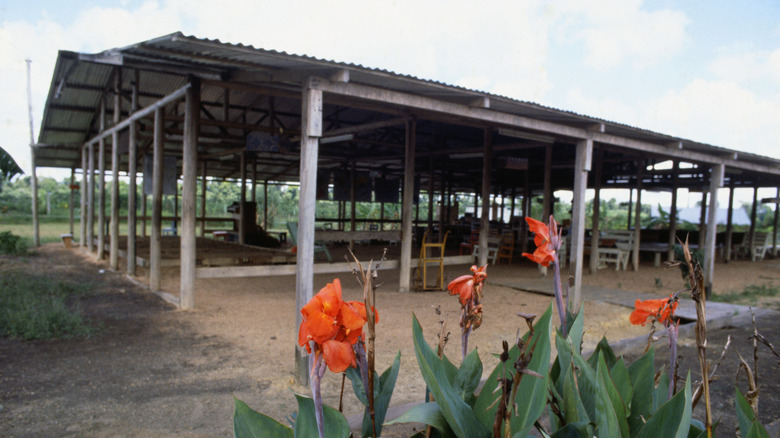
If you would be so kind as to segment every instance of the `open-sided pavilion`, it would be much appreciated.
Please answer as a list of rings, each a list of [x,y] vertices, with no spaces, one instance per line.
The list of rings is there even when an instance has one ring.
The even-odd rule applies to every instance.
[[[216,274],[196,265],[195,250],[198,228],[202,238],[207,222],[203,202],[196,212],[199,180],[205,189],[206,178],[241,180],[243,206],[249,180],[253,194],[257,183],[300,182],[296,296],[300,308],[313,294],[312,276],[319,269],[313,259],[317,188],[333,173],[354,175],[367,172],[398,190],[402,207],[401,228],[400,289],[409,291],[412,254],[413,202],[417,185],[448,207],[455,192],[479,195],[482,218],[489,218],[490,196],[522,201],[523,212],[529,211],[531,197],[541,195],[548,215],[554,190],[573,190],[570,261],[575,283],[571,291],[573,302],[579,303],[585,246],[585,190],[596,189],[592,235],[598,235],[598,191],[603,188],[637,189],[634,242],[639,242],[639,211],[641,190],[671,191],[674,206],[678,188],[708,191],[710,217],[716,216],[718,188],[780,187],[780,160],[718,147],[532,103],[377,69],[200,38],[177,33],[96,54],[59,51],[34,156],[34,166],[78,169],[83,179],[81,199],[81,243],[103,257],[107,245],[111,268],[119,268],[118,183],[120,175],[129,175],[130,193],[134,193],[139,164],[146,166],[145,181],[152,189],[152,229],[150,239],[150,288],[159,290],[163,179],[174,177],[181,180],[180,257],[181,274],[179,304],[184,309],[195,306],[194,287],[197,277]],[[128,273],[136,272],[136,199],[130,195],[126,255]],[[705,270],[710,284],[715,253],[716,222],[708,222],[705,233]],[[480,221],[480,263],[485,264],[489,220]],[[165,157],[175,157],[175,166],[164,175]],[[595,263],[598,239],[591,239],[591,263]],[[268,275],[268,271],[244,269],[241,275]],[[106,218],[106,189],[111,195],[111,211]],[[670,245],[676,222],[672,208]],[[671,168],[654,166],[665,161],[674,162]],[[634,264],[638,262],[639,245],[634,246]],[[224,275],[236,275],[237,271],[223,270]],[[106,174],[113,180],[107,189]]]

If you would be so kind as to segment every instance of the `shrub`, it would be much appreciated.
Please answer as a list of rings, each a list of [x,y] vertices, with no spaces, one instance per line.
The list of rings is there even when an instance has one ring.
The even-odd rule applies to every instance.
[[[27,245],[23,238],[13,234],[9,230],[4,232],[0,232],[0,254],[17,255],[23,255],[27,253]]]

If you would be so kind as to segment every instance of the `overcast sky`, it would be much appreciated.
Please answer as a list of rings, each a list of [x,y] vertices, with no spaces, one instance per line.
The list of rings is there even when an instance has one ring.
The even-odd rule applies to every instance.
[[[117,1],[67,0],[20,1],[0,0],[0,123],[0,144],[29,173],[29,128],[26,92],[25,58],[32,59],[33,113],[36,139],[58,49],[95,53],[179,31],[190,35],[379,68],[511,97],[727,148],[780,158],[780,1],[772,0],[643,1],[639,0],[483,1],[301,1],[201,0]]]

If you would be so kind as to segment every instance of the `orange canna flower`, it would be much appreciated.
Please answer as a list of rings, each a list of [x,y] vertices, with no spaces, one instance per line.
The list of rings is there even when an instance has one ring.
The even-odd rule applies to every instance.
[[[550,262],[555,262],[555,251],[552,247],[550,238],[549,227],[542,222],[526,216],[526,220],[529,226],[530,231],[535,233],[534,243],[536,244],[537,248],[533,254],[523,253],[522,255],[543,266],[549,266]]]
[[[334,278],[333,283],[329,283],[316,294],[301,310],[303,321],[299,329],[298,344],[306,349],[308,353],[312,352],[310,341],[313,341],[315,354],[322,354],[325,362],[332,372],[338,373],[355,364],[355,354],[352,346],[362,334],[362,329],[367,320],[365,305],[357,301],[343,302],[340,281]],[[375,321],[378,322],[378,314],[374,308]]]
[[[487,278],[486,269],[487,265],[480,268],[474,265],[470,268],[473,273],[472,275],[464,275],[457,278],[448,284],[448,290],[450,291],[450,295],[458,295],[462,306],[465,306],[467,302],[471,300],[475,283],[478,284],[482,282]]]
[[[635,309],[630,316],[630,322],[635,325],[645,325],[648,318],[652,317],[664,324],[670,321],[678,304],[672,293],[668,298],[643,300],[637,299],[635,303]]]

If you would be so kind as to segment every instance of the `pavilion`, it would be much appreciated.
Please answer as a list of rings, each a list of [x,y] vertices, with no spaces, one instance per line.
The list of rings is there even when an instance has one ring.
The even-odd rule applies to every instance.
[[[549,214],[554,190],[573,191],[570,261],[574,275],[573,302],[579,304],[585,247],[585,192],[588,187],[596,191],[592,234],[598,236],[598,191],[603,188],[636,189],[634,224],[635,242],[639,242],[639,210],[642,190],[671,191],[674,202],[679,187],[709,192],[708,216],[715,217],[718,188],[739,188],[780,187],[780,160],[705,144],[532,103],[378,69],[174,33],[128,46],[93,54],[59,51],[32,166],[68,168],[82,176],[81,242],[103,258],[107,247],[111,268],[119,269],[118,183],[120,175],[129,176],[130,192],[134,193],[140,163],[151,194],[150,289],[160,290],[161,202],[167,179],[181,180],[180,255],[181,277],[178,303],[183,309],[195,306],[194,285],[199,276],[271,275],[264,267],[216,270],[196,266],[196,237],[204,236],[208,221],[203,206],[196,212],[199,178],[205,195],[206,178],[241,180],[241,205],[245,205],[247,188],[271,182],[300,182],[296,298],[300,308],[313,294],[312,274],[334,268],[314,263],[315,213],[318,186],[327,185],[336,174],[348,174],[352,180],[351,199],[356,200],[355,179],[368,175],[396,196],[392,201],[402,203],[400,275],[400,290],[409,291],[412,254],[413,200],[420,187],[428,192],[431,212],[434,195],[448,208],[455,193],[470,193],[480,198],[481,217],[488,218],[491,196],[520,201],[523,212],[529,211],[531,196],[543,196],[545,215]],[[136,268],[136,199],[131,195],[128,207],[127,272],[133,274]],[[705,230],[705,272],[711,285],[716,242],[716,222],[711,220]],[[480,221],[480,264],[485,264],[489,220]],[[592,269],[598,247],[594,238],[589,245]],[[673,244],[676,219],[672,212],[669,244]],[[105,200],[108,189],[112,207],[107,219]],[[638,268],[639,245],[634,245],[634,269]],[[671,160],[671,168],[655,165]]]

